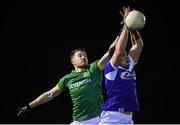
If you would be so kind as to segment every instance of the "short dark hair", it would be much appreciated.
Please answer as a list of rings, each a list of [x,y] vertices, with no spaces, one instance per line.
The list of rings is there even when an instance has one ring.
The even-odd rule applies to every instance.
[[[72,59],[72,58],[77,51],[82,51],[86,53],[86,52],[85,48],[76,48],[78,49],[73,49],[75,50],[71,51],[70,55],[70,59]]]

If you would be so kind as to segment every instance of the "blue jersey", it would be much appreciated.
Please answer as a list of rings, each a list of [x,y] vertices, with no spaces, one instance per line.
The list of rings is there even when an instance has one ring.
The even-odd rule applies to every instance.
[[[136,75],[133,69],[134,69],[135,63],[130,55],[129,56],[130,62],[129,69],[126,69],[120,66],[118,67],[113,66],[111,60],[109,62],[104,71],[105,77],[105,84],[107,92],[107,99],[103,107],[103,110],[109,111],[113,111],[128,112],[139,111],[139,106],[137,98],[136,87]]]

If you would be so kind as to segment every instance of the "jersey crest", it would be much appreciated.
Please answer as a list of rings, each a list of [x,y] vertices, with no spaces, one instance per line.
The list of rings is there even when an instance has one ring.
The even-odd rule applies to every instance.
[[[134,71],[131,75],[131,73],[127,71],[125,71],[121,73],[121,79],[125,79],[126,80],[132,79],[136,80],[136,75]]]

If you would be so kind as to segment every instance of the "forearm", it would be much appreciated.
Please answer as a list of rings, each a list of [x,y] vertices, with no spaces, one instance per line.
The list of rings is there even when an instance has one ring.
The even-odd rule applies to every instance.
[[[102,62],[106,65],[111,58],[113,54],[115,49],[115,44],[114,46],[110,46],[110,48],[108,50],[101,59],[100,62]],[[115,42],[114,41],[114,43],[115,43]]]
[[[114,52],[116,44],[119,38],[119,37],[118,35],[112,44],[111,44],[108,50],[103,56],[100,60],[98,64],[101,70],[105,68],[108,62],[111,58]]]
[[[32,108],[36,107],[40,105],[48,102],[53,99],[53,97],[51,93],[47,92],[46,92],[42,94],[37,98],[33,101],[29,103],[29,106]]]
[[[133,56],[134,61],[137,63],[139,59],[144,45],[143,46],[143,42],[141,36],[138,31],[133,31],[135,32],[131,32],[131,34],[130,34],[132,38],[131,40],[132,44],[132,46],[129,53],[131,56],[132,58]]]
[[[115,49],[116,52],[124,52],[126,49],[128,38],[128,30],[126,26],[124,26],[122,30],[121,34],[117,42]]]
[[[111,58],[115,50],[115,47],[117,42],[119,38],[119,34],[114,41],[110,46],[107,53],[109,57],[110,58]]]
[[[143,43],[140,33],[138,31],[134,31],[132,35],[133,39],[133,41],[132,39],[133,45],[134,45],[141,48],[142,46],[143,48]]]
[[[99,60],[98,65],[101,70],[103,70],[106,66],[108,62],[110,59],[109,53],[107,53],[109,52],[105,53],[101,59]]]

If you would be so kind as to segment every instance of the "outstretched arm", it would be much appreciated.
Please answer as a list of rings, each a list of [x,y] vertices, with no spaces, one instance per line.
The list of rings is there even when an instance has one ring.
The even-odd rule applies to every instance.
[[[98,63],[98,67],[102,70],[105,68],[108,62],[112,56],[114,52],[116,43],[118,41],[119,37],[118,35],[112,44],[111,44],[108,50],[109,51],[105,53]]]
[[[29,106],[32,108],[36,107],[40,105],[48,102],[58,95],[62,92],[58,87],[59,86],[55,86],[55,87],[48,91],[42,94],[33,101],[29,103]]]
[[[135,62],[136,63],[137,63],[140,57],[143,47],[143,43],[140,33],[137,31],[130,31],[131,42],[132,46],[129,52],[129,56],[130,54],[131,56]]]
[[[42,94],[37,98],[33,101],[29,103],[29,104],[25,106],[20,108],[17,114],[17,116],[21,117],[25,117],[27,114],[31,109],[40,105],[48,102],[58,95],[62,92],[62,89],[61,91],[57,85],[55,87],[48,91]]]

